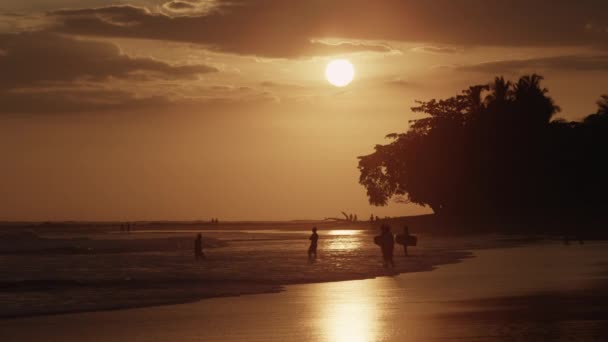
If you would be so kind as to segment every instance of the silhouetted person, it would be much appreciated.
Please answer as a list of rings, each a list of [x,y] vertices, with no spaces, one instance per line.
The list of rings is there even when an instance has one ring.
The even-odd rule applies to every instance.
[[[202,236],[200,233],[196,235],[194,246],[194,251],[195,259],[198,260],[206,258],[203,252],[202,241]]]
[[[385,268],[389,266],[394,267],[393,253],[394,251],[394,237],[389,226],[384,223],[381,227],[381,232],[380,239],[381,247],[383,258],[383,264]]]
[[[408,249],[407,251],[409,232],[409,227],[406,225],[404,225],[403,232],[404,239],[403,241],[403,245],[404,255],[407,256],[408,256]]]
[[[310,241],[310,245],[308,251],[308,257],[311,261],[316,259],[317,255],[317,248],[318,238],[317,229],[318,228],[314,227],[312,229],[312,233],[309,239]]]

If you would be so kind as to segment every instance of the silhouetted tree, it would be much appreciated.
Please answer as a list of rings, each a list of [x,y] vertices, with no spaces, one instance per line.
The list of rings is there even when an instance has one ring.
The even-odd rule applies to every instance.
[[[392,141],[385,145],[376,145],[374,153],[359,158],[360,182],[366,189],[370,204],[386,205],[391,198],[431,207],[436,214],[448,216],[455,215],[461,216],[482,214],[498,216],[554,214],[577,207],[605,209],[608,201],[604,196],[608,190],[608,168],[603,166],[603,155],[608,147],[608,96],[604,95],[598,103],[598,112],[589,116],[581,123],[553,119],[559,108],[541,85],[542,77],[535,74],[523,76],[514,84],[499,76],[489,85],[476,85],[451,98],[419,102],[411,111],[427,114],[424,118],[412,121],[408,132],[386,135]]]
[[[604,115],[608,115],[608,95],[602,95],[601,98],[597,103],[599,108],[597,114]]]

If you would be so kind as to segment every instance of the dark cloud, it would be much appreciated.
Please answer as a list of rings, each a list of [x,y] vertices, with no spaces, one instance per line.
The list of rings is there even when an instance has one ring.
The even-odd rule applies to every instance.
[[[128,80],[134,82],[157,80],[195,79],[198,75],[217,71],[214,67],[203,65],[175,65],[149,58],[133,57],[123,54],[116,45],[104,42],[81,40],[43,32],[30,32],[15,34],[0,34],[0,112],[5,113],[40,112],[63,112],[103,110],[165,105],[170,103],[168,98],[153,96],[140,96],[134,92],[123,90],[109,90],[103,87],[110,80]]]
[[[189,2],[177,1],[170,1],[172,2],[165,3],[163,6],[166,8],[173,10],[186,10],[195,9],[196,7],[195,5]]]
[[[510,46],[585,45],[608,46],[608,33],[604,30],[591,30],[589,25],[603,22],[608,9],[608,1],[592,0],[569,1],[565,0],[512,1],[486,0],[454,1],[450,0],[420,1],[309,0],[300,2],[277,0],[221,0],[216,10],[196,16],[173,17],[131,6],[119,6],[91,9],[55,11],[48,15],[62,23],[54,30],[81,35],[143,38],[195,43],[223,52],[271,57],[294,57],[341,52],[345,46],[319,46],[313,41],[329,37],[360,40],[390,40],[455,45],[491,45]],[[358,45],[359,49],[368,50],[368,45]],[[348,51],[356,50],[352,45]]]
[[[79,40],[54,34],[42,33],[21,33],[19,34],[0,34],[0,50],[4,51],[0,56],[0,88],[30,86],[46,82],[71,82],[84,79],[94,81],[100,81],[112,78],[146,77],[165,79],[192,79],[198,75],[218,71],[214,67],[203,65],[183,65],[179,66],[149,58],[137,57],[131,57],[122,53],[116,45],[104,42]]]
[[[61,25],[54,28],[58,31],[81,35],[140,38],[195,43],[205,45],[210,49],[222,52],[278,58],[335,54],[362,51],[385,52],[392,51],[388,45],[351,42],[330,43],[315,39],[308,24],[283,13],[277,12],[283,5],[277,8],[262,6],[257,1],[244,4],[232,4],[227,11],[216,11],[200,16],[173,17],[160,13],[153,13],[144,8],[129,6],[116,6],[94,9],[56,11],[50,14],[61,21]]]
[[[540,71],[549,70],[572,71],[601,71],[608,72],[608,55],[598,55],[596,56],[562,56],[516,60],[507,60],[483,63],[456,67],[457,70],[479,72],[495,74],[500,73],[515,73]]]

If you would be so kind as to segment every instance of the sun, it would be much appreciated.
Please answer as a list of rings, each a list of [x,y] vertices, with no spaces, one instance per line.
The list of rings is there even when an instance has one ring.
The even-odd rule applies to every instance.
[[[344,59],[336,59],[327,64],[325,72],[326,78],[328,82],[337,87],[343,87],[349,84],[353,80],[355,71],[353,66],[348,60]]]

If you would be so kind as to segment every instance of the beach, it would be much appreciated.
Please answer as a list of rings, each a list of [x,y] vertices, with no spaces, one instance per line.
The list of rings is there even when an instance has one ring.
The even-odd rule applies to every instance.
[[[463,262],[440,266],[431,272],[408,273],[372,279],[296,285],[290,285],[281,293],[207,299],[190,303],[146,308],[0,320],[0,338],[5,341],[80,341],[84,339],[94,341],[318,341],[423,341],[452,340],[480,341],[535,340],[601,341],[608,337],[606,326],[608,318],[606,283],[608,260],[605,243],[591,243],[567,246],[553,241],[525,246],[474,250],[474,257]]]

